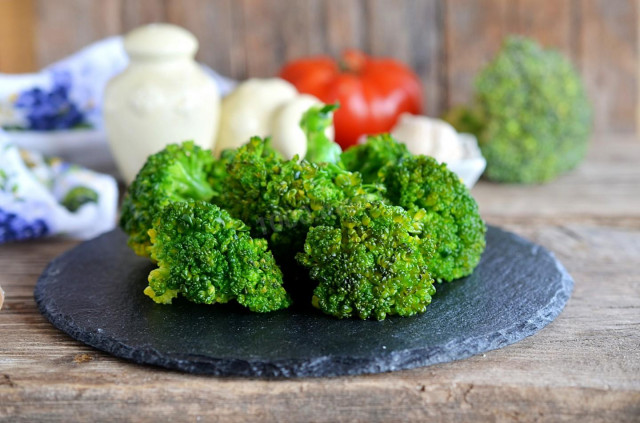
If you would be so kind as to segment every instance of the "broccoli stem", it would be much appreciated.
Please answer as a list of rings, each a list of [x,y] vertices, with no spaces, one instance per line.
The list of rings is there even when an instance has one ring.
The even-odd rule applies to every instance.
[[[174,195],[180,200],[199,200],[208,201],[217,193],[209,185],[206,181],[206,175],[205,175],[197,169],[188,170],[183,163],[176,163],[173,167],[173,173],[175,176],[174,182],[178,185],[178,189]]]

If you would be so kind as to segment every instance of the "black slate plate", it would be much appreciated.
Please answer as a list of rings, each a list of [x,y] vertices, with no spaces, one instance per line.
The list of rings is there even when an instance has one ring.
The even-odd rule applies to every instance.
[[[126,245],[126,237],[120,230],[116,230],[84,243],[53,260],[41,275],[35,290],[35,298],[41,313],[57,327],[74,338],[103,351],[136,362],[196,373],[231,376],[277,377],[328,376],[381,372],[412,368],[460,359],[511,344],[533,334],[557,317],[568,301],[574,281],[549,251],[513,234],[490,226],[487,235],[487,247],[480,264],[471,276],[452,283],[439,285],[433,302],[424,314],[409,318],[391,317],[383,321],[338,320],[313,310],[288,310],[267,314],[253,314],[232,305],[204,306],[177,300],[173,306],[156,305],[143,294],[147,275],[153,267],[147,260],[136,256]]]

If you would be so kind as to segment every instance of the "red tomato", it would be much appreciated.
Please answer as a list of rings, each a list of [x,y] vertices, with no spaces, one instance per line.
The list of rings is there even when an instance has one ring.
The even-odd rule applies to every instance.
[[[420,80],[408,67],[392,59],[370,57],[359,51],[347,50],[339,62],[325,56],[313,57],[294,61],[284,66],[280,73],[280,77],[292,83],[302,93],[312,94],[325,103],[340,102],[340,108],[335,112],[334,121],[336,140],[344,149],[355,144],[361,135],[389,132],[395,124],[399,115],[405,112],[416,114],[422,113],[422,92]]]

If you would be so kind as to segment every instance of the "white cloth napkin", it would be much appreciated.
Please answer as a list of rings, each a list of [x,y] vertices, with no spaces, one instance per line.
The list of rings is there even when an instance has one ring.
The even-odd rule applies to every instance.
[[[89,239],[115,227],[118,195],[117,183],[113,177],[70,164],[56,158],[49,158],[37,153],[19,149],[7,139],[0,129],[0,243],[29,239],[52,235],[64,235],[79,239]]]

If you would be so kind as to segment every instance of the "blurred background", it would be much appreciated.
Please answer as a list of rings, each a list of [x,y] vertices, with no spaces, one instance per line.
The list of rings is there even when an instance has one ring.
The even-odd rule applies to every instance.
[[[90,43],[108,36],[124,33],[142,24],[161,21],[175,23],[192,31],[200,41],[198,59],[221,74],[237,79],[274,76],[285,61],[312,54],[338,55],[344,48],[355,47],[374,55],[394,57],[410,65],[420,75],[424,88],[427,115],[435,116],[455,105],[468,102],[472,94],[473,76],[498,50],[504,36],[516,33],[533,38],[545,46],[555,47],[568,56],[582,75],[594,107],[594,132],[600,133],[636,134],[638,127],[639,6],[636,0],[298,0],[21,0],[0,0],[0,72],[15,73],[35,71],[80,49]]]

